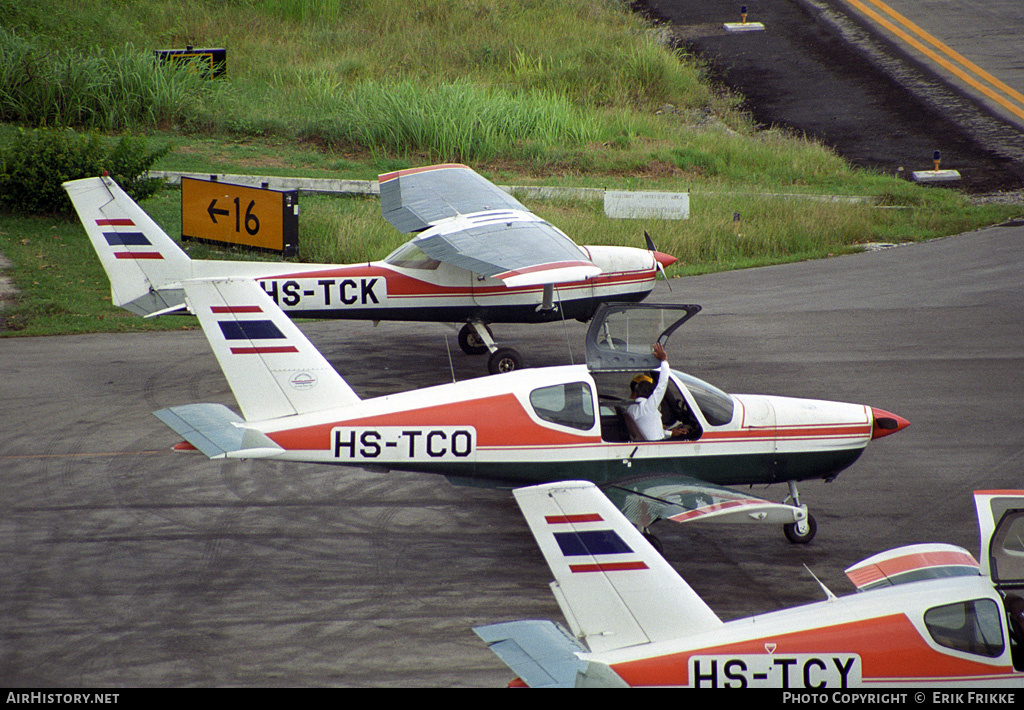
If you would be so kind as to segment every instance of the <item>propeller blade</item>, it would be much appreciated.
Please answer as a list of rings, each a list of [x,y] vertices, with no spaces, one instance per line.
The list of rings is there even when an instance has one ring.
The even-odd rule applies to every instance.
[[[657,257],[655,253],[658,251],[652,239],[646,229],[644,233],[647,248],[655,257],[656,267],[660,272],[669,288],[670,292],[672,291],[671,286],[664,268],[661,262]]]
[[[656,261],[658,270],[660,271],[668,287],[670,292],[672,292],[671,284],[667,277],[665,270],[661,263]]]

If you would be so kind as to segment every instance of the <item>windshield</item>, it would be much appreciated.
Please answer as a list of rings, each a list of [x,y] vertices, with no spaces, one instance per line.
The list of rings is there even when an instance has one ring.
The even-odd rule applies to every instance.
[[[689,390],[706,421],[713,426],[721,426],[732,421],[734,410],[734,402],[731,396],[717,388],[695,377],[672,369],[673,376]]]

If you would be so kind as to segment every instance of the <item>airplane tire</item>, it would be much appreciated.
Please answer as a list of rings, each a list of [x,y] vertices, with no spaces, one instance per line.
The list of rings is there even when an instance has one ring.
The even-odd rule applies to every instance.
[[[807,520],[808,528],[807,532],[802,535],[797,532],[796,523],[788,524],[783,526],[785,536],[791,543],[798,544],[807,544],[815,537],[817,529],[816,521],[812,515],[808,514]]]
[[[488,363],[490,374],[496,374],[510,372],[521,368],[523,364],[522,357],[516,350],[509,348],[500,348],[491,355]]]
[[[460,330],[458,336],[458,341],[461,349],[468,355],[480,355],[486,353],[488,349],[475,330],[471,325],[467,323]],[[484,326],[490,335],[490,327]]]

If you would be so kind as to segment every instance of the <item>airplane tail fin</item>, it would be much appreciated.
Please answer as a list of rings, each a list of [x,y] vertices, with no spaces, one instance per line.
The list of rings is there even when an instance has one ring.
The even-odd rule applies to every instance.
[[[358,396],[295,324],[251,278],[187,281],[183,284],[188,305],[197,316],[246,421],[258,421],[314,412],[360,401]]]
[[[184,305],[181,281],[191,276],[191,259],[110,177],[93,177],[63,183],[94,248],[111,283],[112,302],[117,306],[143,316],[178,308]]]
[[[568,481],[517,489],[513,493],[555,578],[552,590],[574,634],[594,653],[686,636],[718,628],[722,622],[670,565],[594,484],[588,482]]]

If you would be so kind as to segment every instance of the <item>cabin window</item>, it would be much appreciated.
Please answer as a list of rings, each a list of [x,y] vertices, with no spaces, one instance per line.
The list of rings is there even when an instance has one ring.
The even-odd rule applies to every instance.
[[[582,430],[589,430],[594,426],[595,418],[591,388],[587,383],[579,382],[536,389],[531,392],[530,401],[537,416],[546,421],[556,424]]]
[[[389,256],[385,258],[385,262],[393,266],[410,269],[432,270],[436,270],[440,264],[439,261],[430,257],[411,241],[393,251]]]
[[[999,608],[992,599],[979,599],[935,607],[926,611],[924,615],[924,622],[934,641],[942,646],[956,650],[995,658],[1002,654],[1004,647]]]

